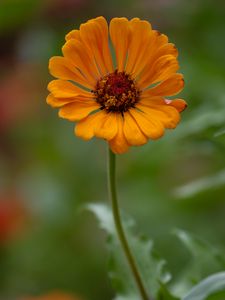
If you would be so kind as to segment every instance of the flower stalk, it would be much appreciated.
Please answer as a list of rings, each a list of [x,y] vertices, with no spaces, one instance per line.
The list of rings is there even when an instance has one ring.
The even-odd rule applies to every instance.
[[[148,296],[143,283],[134,258],[130,249],[124,230],[122,225],[120,213],[118,204],[116,186],[115,174],[116,170],[116,157],[114,153],[112,152],[110,148],[108,150],[108,182],[109,196],[111,200],[113,216],[116,229],[120,242],[128,263],[133,276],[139,290],[142,300],[151,300]]]

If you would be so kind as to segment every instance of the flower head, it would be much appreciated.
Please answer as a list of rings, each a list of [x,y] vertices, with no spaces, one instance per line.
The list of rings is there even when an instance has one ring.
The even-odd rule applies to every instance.
[[[98,17],[80,25],[80,30],[73,30],[66,35],[66,42],[62,49],[63,57],[51,57],[49,64],[50,73],[58,79],[50,82],[48,86],[50,93],[47,99],[47,103],[54,107],[59,108],[59,116],[77,123],[75,129],[75,135],[89,141],[94,136],[107,140],[113,152],[118,153],[126,152],[130,146],[144,145],[149,139],[156,140],[164,134],[165,128],[175,128],[180,121],[180,112],[186,108],[186,102],[181,99],[169,100],[164,97],[176,95],[184,86],[183,75],[176,73],[179,68],[177,58],[178,52],[174,45],[168,42],[167,36],[152,29],[150,23],[136,18],[129,21],[125,18],[112,18],[109,27],[104,17]],[[113,63],[113,50],[116,58],[115,67]],[[113,47],[111,52],[109,41],[109,36]]]

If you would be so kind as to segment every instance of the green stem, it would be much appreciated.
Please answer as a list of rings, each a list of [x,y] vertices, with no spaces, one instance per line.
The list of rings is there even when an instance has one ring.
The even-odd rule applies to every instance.
[[[137,268],[134,258],[132,254],[122,226],[121,218],[120,217],[120,213],[118,205],[116,187],[115,175],[116,163],[116,158],[114,153],[109,148],[108,161],[108,182],[109,194],[111,199],[113,215],[116,228],[118,236],[122,246],[124,253],[126,257],[133,276],[137,285],[138,288],[141,296],[143,300],[150,300],[145,289],[144,285],[143,285],[141,277]]]

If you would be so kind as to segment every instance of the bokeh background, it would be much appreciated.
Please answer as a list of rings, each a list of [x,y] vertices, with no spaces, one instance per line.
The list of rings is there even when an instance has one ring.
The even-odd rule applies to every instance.
[[[45,104],[47,93],[46,87],[51,78],[48,72],[48,60],[51,56],[60,55],[65,34],[90,18],[103,15],[109,20],[114,16],[139,17],[150,21],[154,28],[168,35],[170,39],[178,47],[181,70],[185,77],[186,86],[181,95],[190,104],[182,116],[182,122],[176,130],[168,132],[163,139],[132,150],[127,154],[118,157],[118,183],[121,208],[137,220],[138,230],[155,240],[155,247],[159,254],[166,259],[174,277],[179,277],[189,262],[189,253],[172,233],[175,228],[185,229],[204,239],[221,252],[225,249],[225,66],[225,1],[197,0],[193,1],[179,0],[116,0],[112,1],[94,0],[0,0],[0,232],[0,300],[16,300],[55,292],[54,296],[39,299],[111,300],[114,294],[107,276],[107,252],[104,233],[98,227],[95,218],[83,208],[89,202],[107,202],[106,175],[106,146],[104,141],[96,140],[85,142],[73,136],[73,124],[57,118],[57,112]]]

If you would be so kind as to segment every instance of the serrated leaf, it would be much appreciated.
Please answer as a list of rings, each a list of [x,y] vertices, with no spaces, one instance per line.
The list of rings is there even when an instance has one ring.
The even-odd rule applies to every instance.
[[[207,243],[206,242],[183,230],[176,229],[174,233],[182,242],[189,251],[191,255],[191,259],[186,266],[185,265],[182,273],[179,278],[173,286],[173,292],[177,295],[183,296],[193,285],[197,283],[204,278],[215,272],[219,272],[225,269],[225,260],[222,252]]]
[[[191,290],[187,295],[182,298],[182,300],[205,300],[211,295],[212,295],[217,292],[225,290],[225,272],[219,272],[221,273],[214,274],[205,279],[191,289]]]
[[[108,246],[110,251],[109,270],[109,275],[117,294],[116,300],[139,300],[140,296],[130,270],[125,256],[123,252],[115,229],[111,211],[107,206],[100,204],[92,204],[87,207],[97,216],[101,227],[107,232],[108,238]],[[161,289],[160,283],[165,283],[169,281],[171,277],[169,273],[165,271],[165,261],[158,257],[153,248],[153,242],[144,237],[140,237],[134,234],[133,230],[134,228],[134,222],[129,218],[123,216],[123,224],[129,244],[138,267],[138,269],[145,287],[149,295],[156,297]]]

